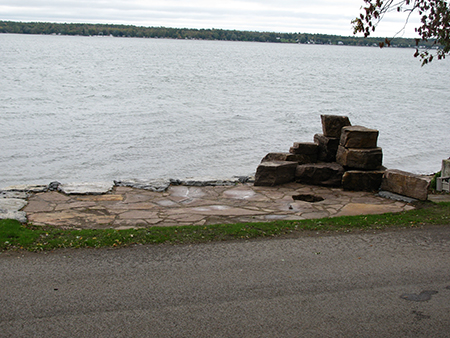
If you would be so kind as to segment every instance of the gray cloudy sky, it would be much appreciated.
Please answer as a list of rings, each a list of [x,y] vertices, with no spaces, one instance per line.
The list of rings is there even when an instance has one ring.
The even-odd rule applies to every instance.
[[[0,0],[0,20],[21,21],[42,21],[49,22],[129,24],[141,26],[159,26],[183,28],[215,28],[260,31],[314,33],[319,33],[339,35],[352,35],[351,20],[359,14],[363,0]],[[379,27],[376,36],[391,36],[401,29],[404,22],[404,17],[394,13],[386,18]],[[417,21],[411,19],[404,37],[415,37],[413,28]]]

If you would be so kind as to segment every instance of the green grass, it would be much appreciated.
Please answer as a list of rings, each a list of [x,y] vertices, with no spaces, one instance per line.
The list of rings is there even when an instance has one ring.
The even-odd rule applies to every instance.
[[[5,249],[10,247],[14,248],[19,247],[27,247],[31,245],[37,241],[40,235],[39,232],[29,228],[21,225],[18,221],[12,220],[0,220],[0,249]]]
[[[325,232],[347,232],[355,230],[361,230],[384,229],[394,227],[416,227],[426,225],[450,225],[450,203],[422,203],[421,208],[415,210],[399,213],[389,213],[381,215],[351,216],[328,218],[313,220],[228,224],[201,226],[162,227],[122,230],[106,229],[84,230],[64,230],[48,226],[34,226],[30,224],[23,225],[16,221],[10,220],[0,220],[0,251],[11,250],[24,250],[35,251],[52,250],[60,248],[85,248],[116,247],[137,244],[167,244],[196,243],[281,236],[292,234],[298,234],[306,231]]]

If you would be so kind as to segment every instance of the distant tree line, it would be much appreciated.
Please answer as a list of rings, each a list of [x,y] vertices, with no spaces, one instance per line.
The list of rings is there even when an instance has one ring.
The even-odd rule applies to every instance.
[[[214,29],[200,29],[153,27],[141,27],[129,25],[67,23],[24,22],[6,21],[0,21],[0,33],[35,34],[45,34],[91,36],[103,36],[126,37],[149,38],[191,39],[204,40],[245,41],[281,43],[322,44],[360,46],[377,46],[385,40],[384,38],[367,38],[351,36],[349,37],[333,35],[319,34],[293,33],[262,32]],[[391,47],[416,47],[415,39],[397,38],[392,41]],[[424,47],[431,47],[434,41],[423,42]]]

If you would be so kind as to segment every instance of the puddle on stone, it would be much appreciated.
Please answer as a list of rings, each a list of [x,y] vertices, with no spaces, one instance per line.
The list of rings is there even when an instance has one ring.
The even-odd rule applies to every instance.
[[[297,200],[304,201],[312,203],[323,201],[325,199],[320,196],[309,194],[300,194],[298,195],[294,195],[292,196],[293,200]]]

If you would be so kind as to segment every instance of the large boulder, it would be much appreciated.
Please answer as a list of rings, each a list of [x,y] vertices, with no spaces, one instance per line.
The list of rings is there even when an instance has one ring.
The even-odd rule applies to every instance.
[[[392,192],[398,194],[417,199],[422,200],[426,200],[428,196],[428,190],[430,182],[428,178],[418,175],[403,171],[393,169],[389,169],[384,173],[381,186],[381,190]]]
[[[346,126],[350,126],[351,124],[348,117],[347,116],[327,115],[321,115],[322,127],[324,136],[333,138],[337,138],[339,139],[341,135],[341,129]]]
[[[280,161],[286,161],[295,162],[299,164],[301,164],[315,162],[316,156],[288,153],[268,153],[262,160],[261,162]]]
[[[383,175],[385,171],[384,170],[370,171],[361,171],[354,170],[350,171],[346,171],[343,175],[342,180],[342,186],[344,190],[355,191],[378,191],[381,185]]]
[[[340,140],[340,145],[347,148],[377,148],[377,139],[380,131],[360,126],[348,126],[342,128]]]
[[[346,148],[342,146],[338,146],[338,151],[336,157],[336,162],[349,169],[374,170],[379,169],[382,165],[382,149],[380,148],[359,149],[353,148]]]
[[[336,155],[339,145],[340,139],[336,138],[327,137],[322,134],[314,134],[314,142],[318,144],[318,152],[317,156],[319,161],[330,162],[336,162]]]
[[[313,185],[332,186],[340,186],[342,178],[344,172],[344,168],[337,163],[312,163],[310,164],[298,165],[295,173],[295,177],[296,181],[300,183],[304,183]]]
[[[255,179],[254,186],[273,186],[290,182],[295,180],[295,171],[298,164],[296,162],[284,161],[269,161],[267,162],[263,162],[258,166],[257,171],[255,175]]]

